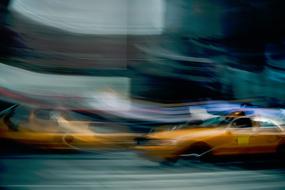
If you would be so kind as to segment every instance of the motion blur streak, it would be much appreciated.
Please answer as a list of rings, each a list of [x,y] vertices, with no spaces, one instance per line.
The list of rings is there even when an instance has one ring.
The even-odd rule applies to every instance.
[[[157,189],[238,190],[285,189],[285,40],[285,0],[57,0],[0,0],[0,189],[54,189]]]
[[[40,1],[34,0],[13,0],[12,9],[29,18],[41,24],[51,26],[65,31],[83,34],[138,34],[142,35],[147,34],[147,35],[160,34],[163,28],[163,0],[144,0],[143,4],[140,0],[85,0],[84,3],[74,0],[44,0]],[[128,10],[128,6],[132,6],[132,10]]]
[[[106,77],[84,76],[61,75],[51,74],[43,74],[29,71],[15,67],[10,66],[2,64],[0,64],[0,83],[1,87],[7,89],[16,93],[16,94],[24,96],[31,99],[32,98],[36,100],[46,101],[54,105],[61,106],[68,106],[76,108],[76,105],[80,106],[78,108],[86,106],[88,109],[88,104],[83,100],[87,101],[89,98],[91,102],[93,101],[98,104],[96,98],[99,98],[100,94],[111,89],[119,93],[123,96],[127,96],[129,85],[129,79],[122,77]],[[107,101],[111,101],[107,96],[103,96]],[[21,101],[17,103],[26,103],[21,100]],[[3,93],[1,98],[5,98]],[[73,102],[69,99],[73,98]],[[9,100],[14,100],[15,97]],[[81,102],[82,105],[78,105]],[[117,107],[118,110],[120,107]]]

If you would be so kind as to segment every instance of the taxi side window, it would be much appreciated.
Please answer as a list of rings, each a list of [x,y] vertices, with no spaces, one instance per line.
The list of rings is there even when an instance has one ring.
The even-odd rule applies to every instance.
[[[269,121],[261,121],[259,122],[260,128],[276,128],[277,126],[273,123]]]
[[[277,126],[273,123],[269,121],[259,121],[260,128],[268,129],[273,128],[277,128]]]
[[[250,118],[241,118],[234,120],[232,123],[232,127],[235,128],[251,128],[252,126],[252,122]]]

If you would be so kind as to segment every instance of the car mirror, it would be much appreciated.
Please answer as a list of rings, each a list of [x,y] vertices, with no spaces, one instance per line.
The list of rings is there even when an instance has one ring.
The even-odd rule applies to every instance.
[[[232,132],[230,128],[227,128],[226,130],[226,134],[232,134]]]

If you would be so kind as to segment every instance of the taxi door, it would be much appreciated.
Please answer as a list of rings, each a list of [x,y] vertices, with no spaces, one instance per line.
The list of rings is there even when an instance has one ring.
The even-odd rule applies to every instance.
[[[254,130],[255,126],[254,122],[251,121],[251,118],[247,117],[242,117],[236,119],[231,122],[226,130],[224,138],[227,140],[225,142],[218,147],[215,151],[216,155],[230,155],[247,154],[249,151],[251,147],[251,140],[255,133]]]
[[[253,153],[271,153],[275,152],[280,140],[281,140],[281,134],[283,130],[279,125],[272,120],[265,118],[256,117],[255,119],[254,117],[254,121],[257,125],[256,129],[255,127],[254,134],[251,136],[250,141],[251,146],[249,150],[249,151]]]

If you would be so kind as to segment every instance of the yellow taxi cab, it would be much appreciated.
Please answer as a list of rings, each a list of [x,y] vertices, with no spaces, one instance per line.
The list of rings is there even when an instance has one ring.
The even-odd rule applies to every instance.
[[[132,147],[135,143],[134,139],[138,137],[138,135],[130,132],[127,128],[109,123],[103,122],[96,122],[92,118],[77,112],[69,111],[33,108],[15,105],[0,113],[0,140],[19,143],[23,145],[27,145],[33,148],[40,149],[80,150],[96,150],[123,149]]]
[[[209,158],[215,156],[238,155],[273,153],[285,153],[285,131],[282,126],[282,122],[278,120],[266,117],[250,115],[252,116],[246,116],[243,114],[233,114],[227,117],[221,116],[212,118],[204,121],[200,124],[196,126],[186,124],[183,126],[176,127],[171,130],[151,133],[142,138],[138,139],[136,150],[145,157],[146,157],[152,160],[164,162],[167,161],[175,161],[181,158],[189,158],[193,157],[200,158]]]

